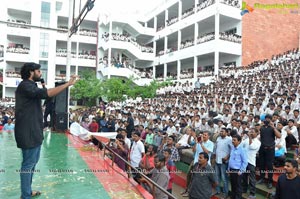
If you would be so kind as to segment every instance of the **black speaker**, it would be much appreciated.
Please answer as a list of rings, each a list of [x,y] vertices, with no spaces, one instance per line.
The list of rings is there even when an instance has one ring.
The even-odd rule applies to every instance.
[[[54,108],[55,113],[66,113],[68,112],[67,108],[68,100],[68,88],[65,89],[55,97],[55,110]],[[55,87],[57,87],[63,84],[65,84],[65,82],[56,82],[55,85]]]
[[[64,131],[68,129],[68,113],[55,113],[54,116],[54,130],[57,131]]]

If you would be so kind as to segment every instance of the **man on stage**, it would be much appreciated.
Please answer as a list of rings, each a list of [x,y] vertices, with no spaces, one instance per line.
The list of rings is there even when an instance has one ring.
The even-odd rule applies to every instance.
[[[23,159],[20,172],[21,186],[21,199],[29,199],[33,196],[39,195],[42,193],[38,191],[32,191],[31,187],[33,174],[37,163],[39,159],[41,146],[43,139],[43,117],[41,99],[44,99],[55,96],[76,82],[76,76],[72,76],[70,80],[64,84],[54,88],[49,89],[43,88],[38,88],[35,82],[40,81],[42,75],[40,70],[41,66],[35,63],[25,63],[21,69],[21,77],[23,80],[18,86],[16,91],[15,116],[15,138],[17,143],[17,147],[21,148]]]

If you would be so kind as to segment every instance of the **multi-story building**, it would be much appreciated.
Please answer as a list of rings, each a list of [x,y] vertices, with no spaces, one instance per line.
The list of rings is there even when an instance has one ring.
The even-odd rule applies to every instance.
[[[72,38],[70,74],[76,74],[85,69],[97,70],[98,78],[109,78],[113,76],[128,77],[132,75],[137,78],[136,83],[141,85],[149,82],[153,79],[163,80],[172,79],[179,81],[194,80],[201,76],[201,81],[206,82],[218,73],[219,66],[226,65],[241,65],[241,31],[240,1],[206,0],[202,1],[196,0],[167,0],[147,14],[138,18],[99,13],[98,9],[93,9],[86,17],[80,26],[78,32]],[[3,97],[13,97],[16,87],[21,80],[20,75],[20,69],[24,62],[36,62],[41,64],[43,76],[48,87],[53,87],[55,82],[65,79],[67,68],[67,34],[69,7],[67,0],[54,1],[46,0],[32,1],[16,0],[11,2],[7,1],[0,9],[0,53],[2,47],[4,54],[1,64],[3,68]],[[79,10],[77,4],[75,10]]]
[[[100,15],[99,20],[99,62],[97,70],[100,77],[108,78],[112,76],[128,76],[128,74],[134,75],[130,70],[140,73],[144,77],[159,79],[172,79],[179,81],[188,79],[193,80],[201,76],[201,81],[206,82],[213,76],[218,74],[219,66],[228,65],[241,65],[241,32],[241,17],[240,13],[241,1],[206,0],[202,1],[196,0],[169,0],[164,2],[146,15],[143,19],[135,20],[131,18],[127,19],[124,15],[120,16]]]
[[[3,48],[4,54],[3,61],[0,63],[3,67],[3,97],[14,97],[14,93],[17,86],[21,80],[20,75],[20,68],[26,62],[33,62],[40,63],[43,76],[48,87],[54,87],[55,80],[56,81],[65,79],[66,71],[67,41],[68,35],[67,31],[69,10],[68,1],[64,0],[56,1],[47,0],[33,1],[15,0],[6,2],[0,6],[0,47]],[[97,25],[98,11],[92,10],[86,17],[82,23],[77,33],[71,37],[72,45],[72,55],[70,73],[75,74],[84,69],[89,69],[96,70],[97,33]]]

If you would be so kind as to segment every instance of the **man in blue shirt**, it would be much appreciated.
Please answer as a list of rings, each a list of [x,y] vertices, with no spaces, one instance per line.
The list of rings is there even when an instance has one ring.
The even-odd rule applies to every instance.
[[[245,150],[240,144],[241,142],[241,136],[237,135],[233,135],[232,138],[232,142],[233,146],[231,150],[229,161],[229,165],[228,166],[230,175],[231,187],[231,193],[232,199],[241,199],[242,197],[242,173],[246,171],[246,169],[248,162]]]

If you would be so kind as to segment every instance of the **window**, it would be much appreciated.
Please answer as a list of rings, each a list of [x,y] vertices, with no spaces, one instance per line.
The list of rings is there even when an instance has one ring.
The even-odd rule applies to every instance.
[[[49,34],[47,33],[40,33],[40,51],[39,49],[40,55],[38,55],[42,58],[48,58],[49,41]]]
[[[47,81],[47,77],[48,73],[47,75],[48,69],[48,61],[39,61],[40,66],[41,64],[41,69],[40,69],[42,73],[42,77],[45,81],[46,83]]]
[[[41,24],[39,24],[43,27],[49,27],[50,19],[50,5],[52,5],[48,2],[42,2],[41,7]]]

